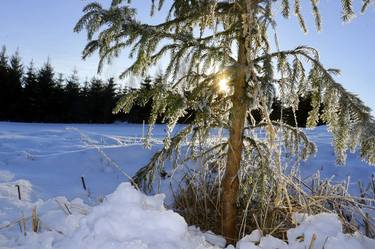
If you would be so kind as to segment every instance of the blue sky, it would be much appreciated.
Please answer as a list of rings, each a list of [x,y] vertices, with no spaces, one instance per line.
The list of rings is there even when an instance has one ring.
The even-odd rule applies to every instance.
[[[79,71],[81,78],[92,77],[96,72],[98,58],[94,56],[85,61],[81,61],[81,52],[86,42],[85,33],[77,34],[72,31],[74,25],[81,15],[83,6],[91,1],[83,0],[0,0],[0,45],[6,45],[8,52],[12,53],[18,49],[26,65],[32,60],[38,66],[42,65],[49,57],[57,72],[70,74],[75,68]],[[314,28],[309,1],[304,0],[303,8],[309,28],[309,34],[303,34],[300,30],[294,16],[287,20],[281,19],[278,25],[278,29],[281,48],[290,49],[301,44],[313,46],[320,51],[321,60],[326,67],[332,67],[342,69],[342,74],[337,80],[348,89],[357,94],[375,111],[375,84],[374,80],[375,66],[375,8],[370,8],[365,15],[359,15],[348,24],[343,24],[340,18],[340,0],[321,0],[320,3],[323,22],[323,31],[317,32]],[[122,56],[110,65],[105,67],[101,76],[105,78],[117,75],[131,62],[126,58],[126,50]],[[148,20],[149,9],[148,4],[152,0],[133,0],[142,20]],[[357,13],[361,1],[355,0]],[[108,4],[111,0],[102,0],[101,3]],[[155,17],[160,20],[160,15]]]

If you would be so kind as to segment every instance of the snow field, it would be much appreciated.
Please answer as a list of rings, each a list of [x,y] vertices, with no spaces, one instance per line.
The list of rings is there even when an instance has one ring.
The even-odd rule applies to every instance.
[[[225,240],[209,232],[203,233],[196,227],[189,227],[181,216],[165,208],[163,203],[170,204],[169,182],[161,186],[167,195],[146,196],[124,182],[140,168],[145,165],[155,152],[161,148],[162,138],[165,133],[163,126],[156,126],[154,132],[153,146],[150,150],[143,147],[142,138],[142,126],[126,124],[100,125],[25,124],[0,122],[0,248],[129,248],[148,248],[152,249],[171,248],[225,248]],[[319,249],[348,248],[375,248],[374,241],[357,234],[351,235],[343,234],[341,224],[334,214],[321,214],[309,217],[296,213],[296,228],[289,230],[287,243],[271,236],[261,236],[259,231],[255,231],[238,242],[236,249],[309,248],[313,240],[313,248]],[[350,191],[354,194],[358,194],[357,182],[361,180],[366,186],[375,172],[374,168],[361,161],[358,154],[349,154],[346,166],[336,166],[330,136],[323,126],[307,133],[318,146],[318,155],[301,164],[301,175],[308,178],[318,170],[322,178],[332,178],[332,182],[339,182],[350,178]],[[31,233],[31,211],[36,207],[40,221],[41,233]],[[80,182],[83,175],[87,186],[86,192]],[[21,201],[18,198],[18,193],[16,185],[20,186]],[[26,225],[26,229],[20,228],[20,224]]]

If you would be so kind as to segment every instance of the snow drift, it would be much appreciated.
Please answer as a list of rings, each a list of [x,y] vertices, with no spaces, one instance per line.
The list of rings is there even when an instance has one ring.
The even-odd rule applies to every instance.
[[[60,197],[54,200],[50,200],[42,204],[38,203],[41,225],[42,232],[38,233],[29,232],[24,236],[15,228],[12,233],[7,232],[9,237],[0,236],[0,248],[65,248],[120,249],[140,248],[149,249],[167,249],[184,248],[188,249],[203,248],[216,248],[206,242],[203,234],[194,234],[189,232],[188,226],[183,218],[175,212],[164,208],[164,195],[147,196],[133,188],[129,183],[121,183],[115,192],[107,196],[102,203],[92,208],[83,204],[82,200],[77,199],[68,204],[70,214],[66,214],[61,207],[63,203],[68,203],[66,199]],[[81,210],[85,210],[89,213],[86,215],[81,212],[77,212],[79,204]]]
[[[223,239],[210,233],[203,233],[193,227],[189,228],[184,219],[176,213],[164,207],[164,195],[147,196],[137,190],[128,183],[121,183],[113,193],[104,198],[103,203],[91,208],[83,203],[81,199],[76,199],[69,203],[66,199],[61,197],[42,202],[35,203],[40,213],[41,229],[40,233],[27,232],[26,237],[14,228],[0,236],[0,248],[38,249],[43,248],[63,249],[67,248],[114,249],[174,249],[178,248],[189,249],[219,248],[224,246]],[[288,231],[288,243],[268,235],[263,237],[258,230],[246,236],[236,244],[236,249],[301,249],[308,248],[312,244],[314,248],[319,249],[323,248],[328,249],[344,248],[357,249],[368,249],[375,248],[375,241],[358,234],[350,235],[343,233],[341,224],[335,214],[324,213],[314,216],[309,216],[301,214],[296,214],[295,219],[300,225]],[[61,203],[67,203],[69,213],[64,212]],[[228,245],[227,249],[234,248]]]
[[[309,216],[302,214],[295,214],[295,220],[299,225],[295,228],[290,229],[287,233],[288,239],[287,243],[281,240],[268,235],[263,237],[261,236],[261,232],[257,230],[254,231],[240,240],[237,244],[237,249],[304,249],[308,248],[315,249],[366,249],[375,248],[375,240],[372,240],[358,233],[352,235],[343,233],[341,224],[337,215],[336,214],[323,213],[313,216]]]

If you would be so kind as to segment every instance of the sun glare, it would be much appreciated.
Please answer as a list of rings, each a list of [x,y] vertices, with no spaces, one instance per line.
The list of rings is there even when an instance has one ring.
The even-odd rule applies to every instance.
[[[219,91],[223,93],[228,93],[230,89],[229,84],[229,80],[225,78],[221,79],[218,82]]]

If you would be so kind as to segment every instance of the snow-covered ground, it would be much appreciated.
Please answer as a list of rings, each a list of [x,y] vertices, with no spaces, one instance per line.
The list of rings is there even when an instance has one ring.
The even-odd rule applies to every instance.
[[[147,197],[133,189],[129,184],[122,184],[150,159],[154,152],[161,148],[162,138],[165,132],[163,126],[155,126],[153,145],[151,149],[144,149],[142,141],[143,125],[120,124],[102,125],[29,124],[0,122],[0,248],[206,248],[223,247],[223,240],[209,233],[204,234],[192,227],[188,228],[182,217],[164,208],[162,195]],[[350,236],[342,234],[337,218],[332,215],[322,214],[303,220],[299,217],[301,225],[288,233],[289,245],[271,237],[262,237],[258,248],[251,242],[256,234],[246,237],[236,247],[241,249],[260,248],[308,248],[314,232],[316,237],[315,249],[324,244],[324,248],[375,248],[374,242],[357,235]],[[374,168],[361,161],[358,154],[348,154],[347,166],[336,166],[329,133],[322,127],[307,132],[309,136],[318,146],[317,156],[303,163],[301,170],[304,177],[310,176],[318,170],[322,178],[331,178],[337,182],[350,178],[352,192],[357,193],[359,179],[366,185],[375,172]],[[31,223],[29,217],[36,206],[43,232],[36,234],[31,233]],[[88,190],[83,190],[82,175]],[[18,200],[18,185],[22,200]],[[298,242],[303,234],[305,240]],[[24,217],[29,222],[23,222]],[[27,235],[22,234],[26,229]]]
[[[114,166],[118,165],[131,177],[140,167],[145,165],[151,157],[161,146],[155,145],[149,150],[144,148],[142,141],[142,125],[119,124],[111,125],[83,125],[39,124],[7,123],[0,123],[0,180],[11,180],[16,181],[20,179],[27,180],[33,184],[29,186],[20,186],[23,192],[29,187],[33,187],[24,198],[30,198],[30,200],[45,199],[57,196],[65,196],[70,199],[77,197],[88,199],[88,193],[82,188],[81,176],[84,177],[91,199],[97,198],[110,193],[122,182],[129,179]],[[154,130],[155,142],[159,142],[163,133],[163,127],[159,126]],[[109,161],[105,154],[113,161]]]

